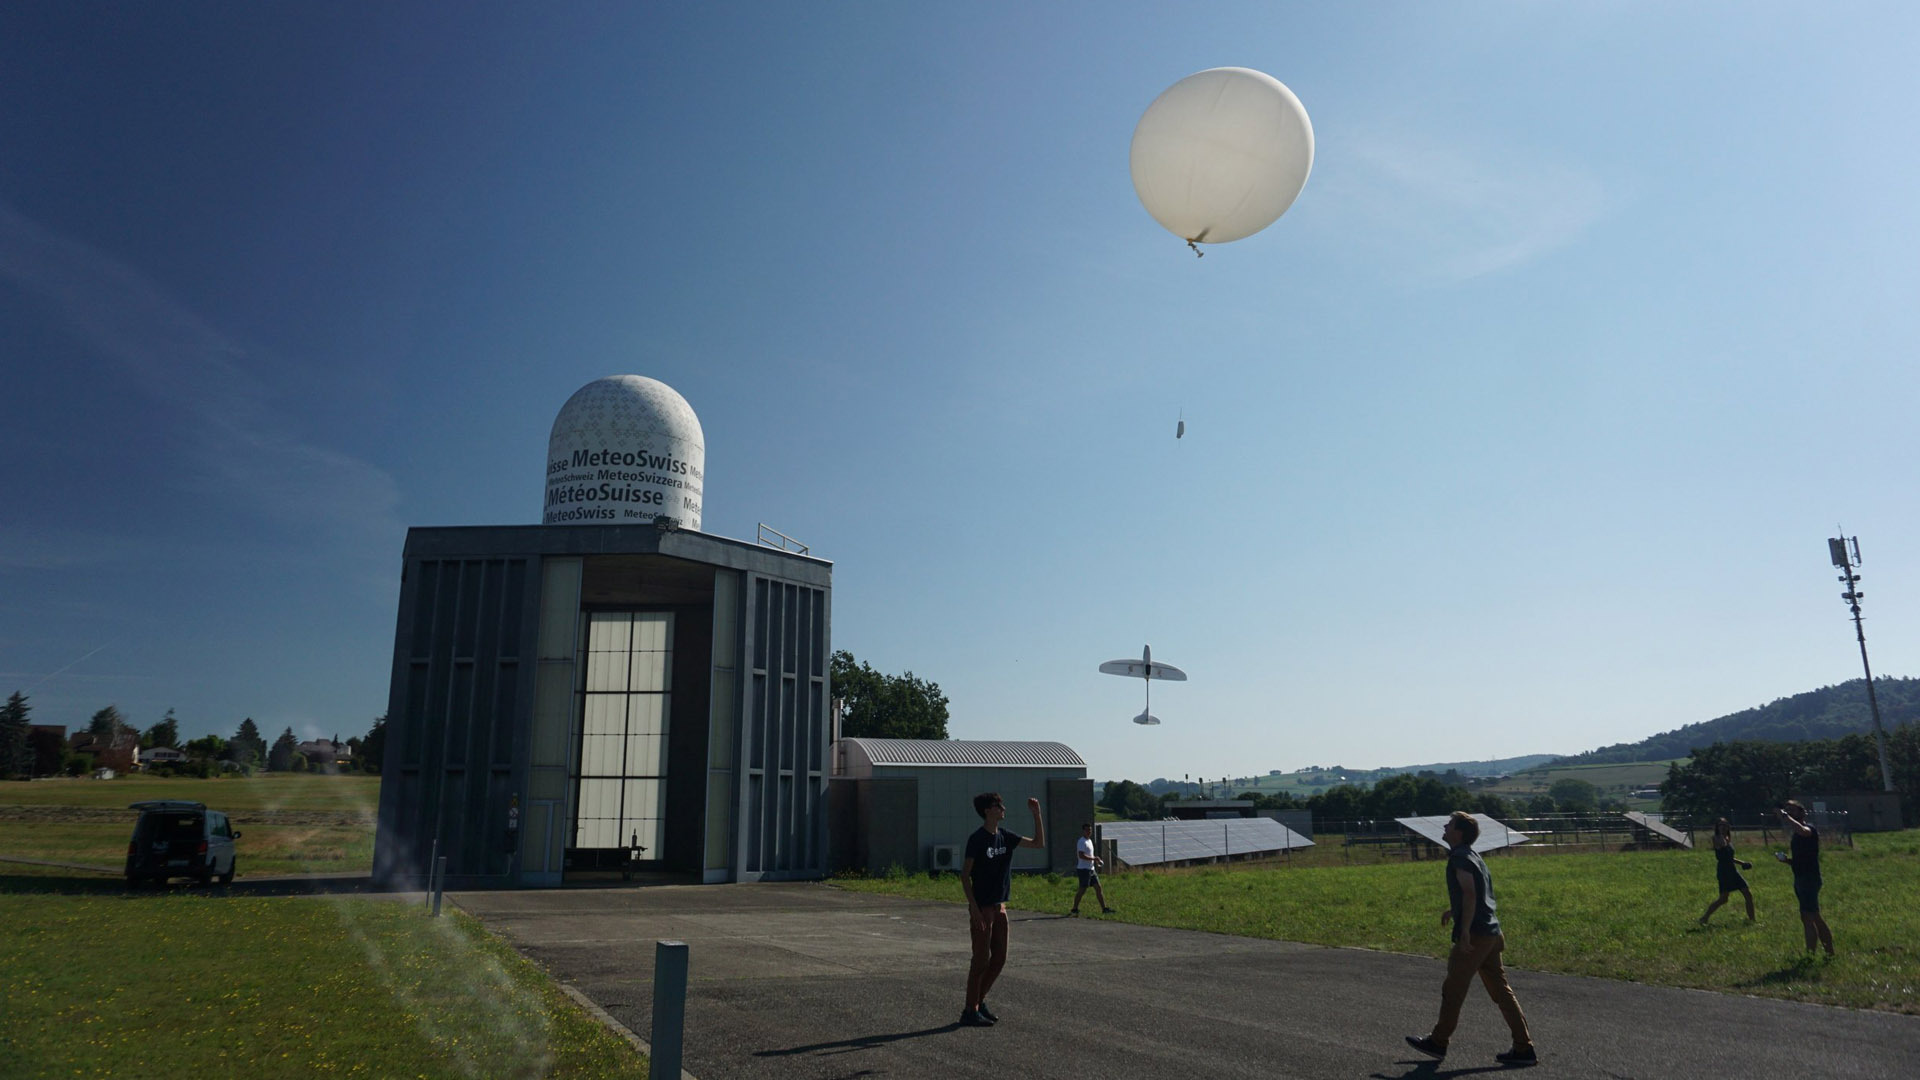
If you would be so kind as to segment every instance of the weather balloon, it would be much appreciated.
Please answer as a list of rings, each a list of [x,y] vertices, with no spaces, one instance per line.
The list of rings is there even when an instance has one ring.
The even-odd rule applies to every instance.
[[[1197,72],[1172,85],[1150,105],[1136,127],[1131,144],[1130,167],[1136,194],[1152,217],[1199,252],[1198,243],[1224,243],[1247,237],[1267,227],[1289,208],[1303,188],[1312,167],[1314,148],[1312,125],[1303,106],[1288,87],[1265,73],[1241,67],[1222,67]]]

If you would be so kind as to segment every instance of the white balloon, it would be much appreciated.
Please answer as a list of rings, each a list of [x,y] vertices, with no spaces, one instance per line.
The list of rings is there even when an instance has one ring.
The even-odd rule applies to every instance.
[[[1289,88],[1271,76],[1248,68],[1222,67],[1198,72],[1175,83],[1150,105],[1136,127],[1130,150],[1131,174],[1138,198],[1158,223],[1189,243],[1225,243],[1263,230],[1288,209],[1303,188],[1312,167],[1314,148],[1312,125],[1303,106]]]

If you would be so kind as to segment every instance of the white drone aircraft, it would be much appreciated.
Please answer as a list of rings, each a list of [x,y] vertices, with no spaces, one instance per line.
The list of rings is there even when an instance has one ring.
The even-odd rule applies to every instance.
[[[1158,679],[1165,681],[1187,681],[1187,674],[1177,667],[1152,661],[1150,645],[1146,645],[1140,659],[1120,659],[1107,662],[1099,665],[1099,671],[1108,674],[1141,678],[1147,681],[1146,692],[1146,709],[1133,719],[1137,725],[1159,725],[1162,721],[1150,714],[1150,693],[1151,681]]]

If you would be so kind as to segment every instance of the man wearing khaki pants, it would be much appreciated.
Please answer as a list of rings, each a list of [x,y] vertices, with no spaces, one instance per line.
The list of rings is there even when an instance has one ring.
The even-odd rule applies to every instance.
[[[1466,812],[1456,811],[1450,815],[1442,837],[1450,849],[1445,873],[1451,905],[1440,916],[1441,925],[1453,924],[1453,943],[1443,984],[1440,1017],[1429,1035],[1405,1037],[1411,1047],[1435,1058],[1444,1058],[1471,980],[1477,973],[1512,1031],[1512,1049],[1494,1055],[1499,1062],[1509,1065],[1531,1065],[1538,1060],[1524,1016],[1505,975],[1500,956],[1505,944],[1495,912],[1496,906],[1489,872],[1479,854],[1471,849],[1479,834],[1479,823]]]

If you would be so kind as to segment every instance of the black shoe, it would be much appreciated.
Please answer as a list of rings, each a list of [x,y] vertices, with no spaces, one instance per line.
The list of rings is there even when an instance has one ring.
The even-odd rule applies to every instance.
[[[976,1011],[990,1024],[997,1024],[998,1018],[986,1005],[983,1001]]]
[[[1511,1066],[1536,1064],[1538,1059],[1535,1047],[1529,1046],[1523,1049],[1517,1049],[1496,1053],[1495,1059],[1502,1064]]]
[[[992,1026],[994,1022],[983,1015],[979,1010],[969,1009],[962,1013],[959,1022],[961,1026],[981,1027]]]
[[[1072,909],[1068,913],[1070,917],[1076,917],[1080,915],[1079,909],[1076,907]]]
[[[1410,1035],[1405,1037],[1406,1043],[1415,1050],[1437,1059],[1444,1059],[1446,1052],[1446,1047],[1436,1044],[1429,1036],[1423,1035],[1416,1036]]]
[[[1117,909],[1110,907],[1102,907],[1102,914],[1112,914],[1117,913]]]

